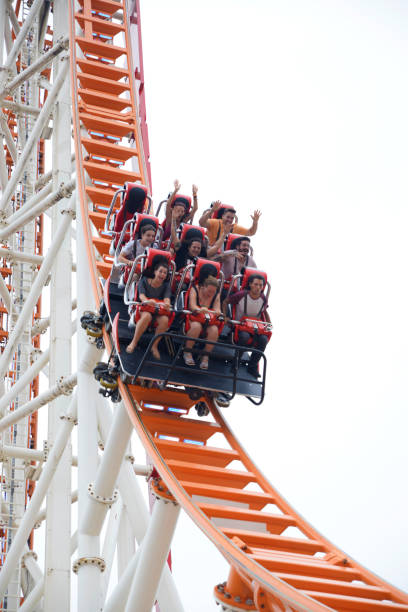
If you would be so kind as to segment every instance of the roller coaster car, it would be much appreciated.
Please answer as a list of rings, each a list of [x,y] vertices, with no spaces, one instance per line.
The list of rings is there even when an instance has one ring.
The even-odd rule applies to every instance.
[[[132,219],[136,213],[141,213],[147,208],[150,212],[151,202],[151,198],[148,194],[148,188],[144,185],[137,183],[133,183],[127,182],[122,189],[118,190],[114,195],[105,222],[105,232],[112,234],[112,241],[109,254],[113,255],[119,240],[123,228],[126,222]],[[119,196],[121,197],[121,202],[119,210],[115,210],[116,201]],[[129,233],[124,242],[128,241],[130,237],[130,227]],[[149,202],[148,206],[145,205]]]
[[[125,349],[133,337],[133,329],[129,326],[130,318],[128,308],[132,307],[135,319],[137,304],[137,289],[134,285],[133,273],[138,259],[134,262],[125,291],[108,279],[104,286],[104,306],[108,323],[112,328],[112,335],[121,371],[122,378],[137,384],[144,380],[153,381],[163,390],[167,385],[184,387],[188,394],[204,392],[208,392],[244,395],[257,405],[263,401],[265,389],[266,357],[261,353],[262,375],[258,380],[248,372],[244,361],[240,361],[240,356],[246,349],[220,339],[215,345],[211,354],[209,367],[207,371],[194,367],[187,367],[181,357],[187,338],[183,332],[183,326],[187,312],[185,306],[187,298],[186,293],[177,291],[178,303],[174,310],[176,315],[168,331],[159,335],[163,338],[160,345],[161,361],[155,360],[149,351],[154,338],[153,332],[146,332],[142,337],[136,349],[132,354],[128,354]],[[149,265],[155,255],[164,255],[171,261],[170,252],[149,249],[147,255],[141,256],[146,258],[145,265]],[[201,267],[206,263],[210,263],[220,270],[220,264],[199,258],[192,281],[198,279]],[[208,340],[199,338],[196,342],[195,353],[201,351]]]

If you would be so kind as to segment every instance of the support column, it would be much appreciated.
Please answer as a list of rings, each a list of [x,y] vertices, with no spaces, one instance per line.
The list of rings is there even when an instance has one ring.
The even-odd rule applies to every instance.
[[[98,464],[98,439],[96,406],[98,397],[98,386],[92,374],[92,370],[96,362],[101,360],[101,352],[95,348],[93,356],[89,358],[87,364],[82,364],[78,372],[77,396],[78,401],[78,553],[80,559],[98,558],[100,553],[99,535],[88,535],[82,531],[83,517],[88,501],[88,485],[95,481]],[[77,294],[78,328],[77,341],[79,362],[89,345],[86,335],[80,325],[80,318],[85,310],[94,310],[95,306],[91,288],[91,280],[87,256],[81,209],[78,197],[77,206]],[[78,566],[78,589],[77,612],[99,612],[101,595],[101,574],[97,564],[87,563]]]
[[[69,440],[59,462],[56,474],[47,493],[46,522],[45,571],[44,612],[70,612],[70,598],[71,554],[70,548],[71,532],[71,476],[72,448]],[[50,294],[50,361],[49,376],[50,386],[54,385],[60,378],[68,376],[71,371],[71,311],[72,295],[71,278],[72,260],[70,227],[62,239],[52,271]],[[53,119],[52,162],[53,171],[52,182],[54,191],[63,183],[68,184],[71,180],[71,116],[69,72],[62,84],[61,93],[54,108]],[[69,398],[60,395],[48,408],[48,443],[52,448],[60,420],[60,416],[66,412]],[[68,3],[64,0],[54,0],[53,9],[53,32],[54,44],[65,33],[68,20]],[[67,200],[63,199],[52,209],[52,236],[56,233],[62,221],[61,210],[67,207]],[[54,83],[63,67],[58,57],[53,66],[53,77]]]
[[[132,584],[125,612],[132,612],[136,609],[140,612],[150,612],[155,601],[159,583],[166,562],[179,513],[180,507],[175,502],[164,498],[158,497],[154,506],[150,524],[142,542],[136,572]]]

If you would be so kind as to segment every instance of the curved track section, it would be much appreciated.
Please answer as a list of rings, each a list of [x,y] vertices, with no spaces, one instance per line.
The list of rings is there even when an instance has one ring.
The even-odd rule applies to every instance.
[[[385,582],[359,565],[325,539],[298,514],[267,481],[240,444],[210,398],[202,396],[211,411],[207,420],[192,417],[189,413],[193,404],[182,388],[158,390],[120,384],[120,391],[133,425],[157,471],[155,483],[164,494],[174,498],[227,559],[231,568],[227,581],[215,587],[214,596],[224,610],[305,611],[408,611],[408,596]],[[78,187],[96,308],[101,298],[100,277],[107,277],[110,271],[109,238],[103,231],[106,210],[114,191],[126,181],[149,183],[143,156],[142,131],[139,121],[137,95],[134,85],[128,17],[124,3],[110,0],[79,0],[80,11],[71,10],[71,42],[72,82]],[[104,332],[106,348],[111,349],[111,338]]]

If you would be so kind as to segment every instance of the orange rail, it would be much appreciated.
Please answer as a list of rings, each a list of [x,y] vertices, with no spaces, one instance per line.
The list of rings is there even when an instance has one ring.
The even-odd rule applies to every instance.
[[[182,390],[159,390],[126,385],[119,380],[120,391],[135,429],[157,471],[161,487],[168,490],[228,561],[231,568],[227,582],[215,586],[215,598],[224,606],[234,610],[359,611],[408,611],[408,596],[362,567],[323,537],[300,516],[268,482],[245,452],[210,398],[204,396],[211,413],[211,421],[195,418],[188,414],[194,403]],[[108,0],[79,0],[82,8],[77,14],[71,6],[71,37],[72,83],[78,187],[96,306],[101,296],[99,277],[108,275],[111,265],[108,254],[108,238],[103,235],[103,207],[109,203],[115,188],[127,180],[145,182],[147,178],[143,161],[127,23],[125,3]],[[138,171],[130,171],[125,163],[136,158]],[[111,350],[111,339],[105,330],[104,337],[107,349]],[[234,470],[231,463],[240,461],[244,468]],[[131,145],[122,142],[124,137],[129,137]]]

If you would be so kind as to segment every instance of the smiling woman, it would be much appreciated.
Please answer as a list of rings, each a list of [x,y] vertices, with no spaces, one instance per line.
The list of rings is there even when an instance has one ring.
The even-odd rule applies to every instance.
[[[200,184],[200,200],[205,206],[218,197],[237,206],[240,220],[256,207],[263,209],[255,244],[257,265],[266,269],[272,285],[270,310],[275,332],[269,360],[269,398],[255,413],[237,399],[229,416],[235,431],[245,431],[244,443],[259,465],[296,508],[341,548],[396,585],[407,590],[407,532],[402,529],[408,497],[405,475],[407,414],[408,326],[406,320],[408,293],[404,279],[408,250],[405,232],[408,223],[406,172],[408,82],[405,77],[407,5],[399,2],[291,2],[251,0],[192,3],[179,1],[142,3],[151,154],[154,168],[154,193],[162,194],[172,177]],[[226,572],[211,556],[206,575],[191,595],[191,610],[206,611],[212,606],[207,587]],[[174,554],[175,577],[194,573],[185,555]],[[200,537],[179,532],[174,548],[197,546]],[[174,89],[174,83],[183,90],[188,86],[188,95],[164,95]],[[210,559],[206,543],[201,543],[204,559]],[[197,588],[204,603],[197,605]]]

